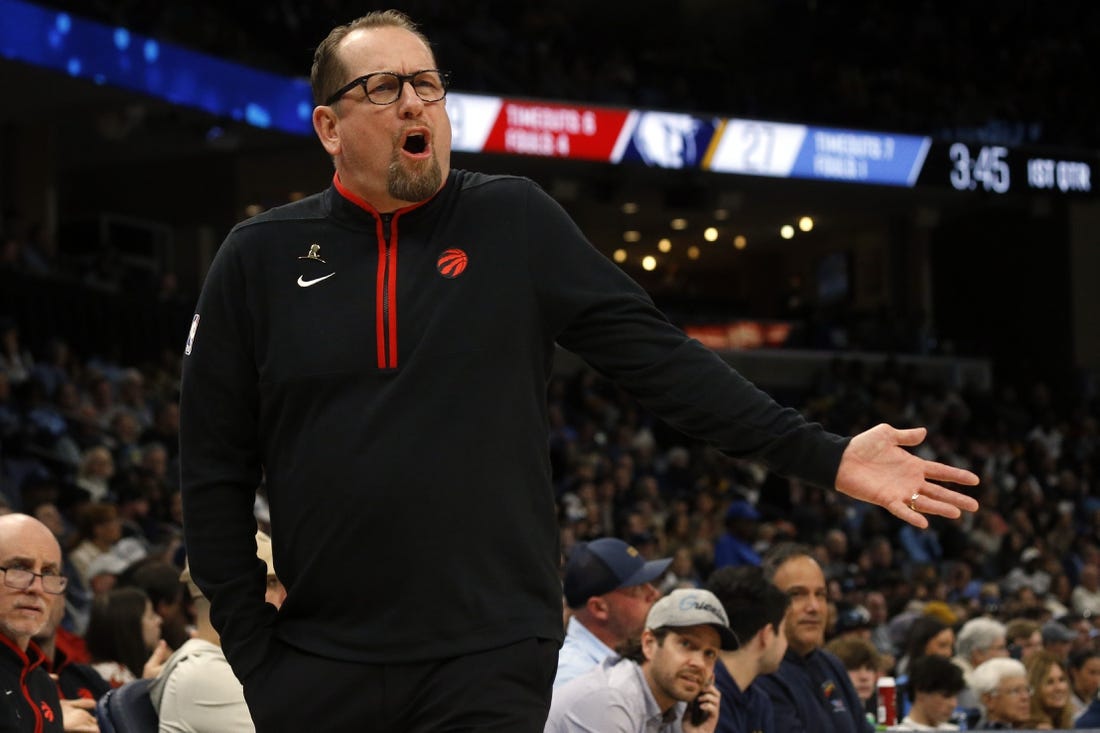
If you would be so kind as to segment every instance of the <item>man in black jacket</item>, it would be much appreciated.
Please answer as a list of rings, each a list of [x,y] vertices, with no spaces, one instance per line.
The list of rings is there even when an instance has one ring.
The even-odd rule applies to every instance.
[[[63,593],[67,579],[61,573],[61,549],[52,532],[37,520],[22,513],[0,516],[0,598],[0,730],[28,733],[60,733],[63,729],[63,716],[57,686],[47,671],[47,659],[31,638],[48,622],[54,597]]]
[[[68,702],[82,700],[95,702],[111,689],[111,685],[88,664],[77,661],[71,657],[64,641],[59,635],[59,628],[65,611],[64,594],[49,599],[51,603],[51,615],[45,626],[33,636],[33,640],[41,649],[47,660],[46,666],[51,675],[55,677],[61,694],[63,708]]]
[[[369,719],[373,730],[539,730],[547,713],[562,631],[556,514],[550,476],[546,392],[557,343],[578,354],[670,424],[735,456],[759,459],[774,470],[881,505],[904,520],[926,527],[925,513],[954,517],[977,502],[928,480],[977,483],[972,473],[921,460],[901,447],[919,444],[925,432],[879,426],[850,440],[827,433],[763,394],[715,355],[671,325],[641,288],[588,243],[561,207],[529,180],[450,169],[451,128],[445,105],[447,80],[425,38],[403,14],[384,10],[337,28],[316,49],[312,73],[314,130],[336,169],[330,189],[241,223],[229,234],[208,272],[184,351],[181,403],[181,461],[185,535],[192,576],[208,599],[227,659],[242,681],[258,730],[353,730]],[[275,560],[289,595],[279,611],[263,602],[265,570],[256,556],[253,501],[262,476],[269,499]]]
[[[834,655],[823,649],[828,610],[824,574],[808,547],[792,543],[782,543],[772,548],[763,559],[764,574],[782,591],[789,595],[791,603],[784,619],[788,648],[777,672],[757,678],[756,686],[768,694],[773,704],[775,730],[787,733],[869,733],[874,729],[864,715],[862,704],[845,667]]]

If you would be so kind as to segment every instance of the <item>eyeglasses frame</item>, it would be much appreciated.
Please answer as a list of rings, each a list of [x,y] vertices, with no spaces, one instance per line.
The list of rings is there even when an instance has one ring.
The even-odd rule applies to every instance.
[[[356,78],[346,84],[331,95],[325,101],[324,106],[331,106],[341,99],[345,94],[357,86],[362,86],[366,100],[381,107],[396,103],[400,98],[405,84],[410,83],[417,97],[428,104],[443,100],[447,94],[451,72],[438,69],[421,69],[408,74],[401,74],[391,71],[383,71],[373,72]],[[394,99],[389,102],[377,102],[372,99],[367,89],[367,84],[370,79],[380,75],[388,75],[396,77],[399,83],[398,91]],[[419,75],[426,72],[433,72],[439,75],[443,91],[443,95],[436,99],[424,99],[417,88],[412,82]]]

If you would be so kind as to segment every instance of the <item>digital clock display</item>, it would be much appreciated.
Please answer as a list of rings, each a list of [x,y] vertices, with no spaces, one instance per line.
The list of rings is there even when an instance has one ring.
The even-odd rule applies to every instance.
[[[1071,159],[1034,153],[1000,145],[983,145],[955,142],[943,144],[933,144],[926,163],[919,178],[918,184],[938,186],[946,184],[959,191],[997,194],[1020,193],[1045,191],[1064,194],[1092,194],[1092,170],[1097,161],[1083,158]]]
[[[949,177],[950,184],[957,190],[976,190],[980,185],[983,190],[998,193],[1006,193],[1010,190],[1011,174],[1007,161],[1008,149],[1002,146],[982,146],[976,156],[972,155],[968,146],[962,143],[950,144],[949,152],[952,168]]]

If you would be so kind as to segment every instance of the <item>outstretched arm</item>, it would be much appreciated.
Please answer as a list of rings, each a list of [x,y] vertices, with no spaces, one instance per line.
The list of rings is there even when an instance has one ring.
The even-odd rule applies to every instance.
[[[978,477],[969,471],[922,459],[904,448],[921,444],[926,435],[926,428],[898,429],[886,424],[880,424],[853,437],[843,453],[836,478],[836,489],[849,496],[884,507],[897,517],[919,528],[928,527],[927,513],[957,519],[963,510],[975,512],[979,505],[975,499],[932,482],[939,481],[964,485],[977,485]]]

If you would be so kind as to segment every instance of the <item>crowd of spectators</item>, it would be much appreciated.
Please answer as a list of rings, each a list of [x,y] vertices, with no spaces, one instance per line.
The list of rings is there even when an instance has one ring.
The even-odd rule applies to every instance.
[[[653,557],[686,554],[676,573],[689,578],[706,578],[731,518],[751,520],[738,536],[757,553],[782,537],[820,545],[825,567],[837,594],[885,592],[893,614],[914,598],[964,602],[969,612],[1039,603],[1097,608],[1094,564],[1100,561],[1100,501],[1093,487],[1100,465],[1097,397],[1086,394],[1059,402],[1048,385],[999,385],[992,390],[923,381],[916,370],[888,361],[875,370],[839,356],[794,405],[835,433],[852,434],[881,421],[929,427],[930,439],[916,450],[926,457],[969,468],[983,477],[977,495],[982,509],[958,521],[933,520],[930,530],[918,531],[893,519],[883,510],[847,500],[842,495],[778,477],[751,462],[735,461],[689,440],[647,414],[636,402],[588,369],[554,378],[549,386],[550,452],[559,500],[564,551],[577,539],[619,535]],[[125,532],[157,545],[178,536],[178,363],[166,358],[139,367],[75,355],[62,337],[34,340],[46,346],[32,354],[17,323],[5,318],[0,327],[0,487],[12,508],[33,511],[45,500],[57,506],[67,524],[70,550],[92,537],[74,512],[86,503],[116,505]]]
[[[1100,8],[1080,0],[1048,5],[1020,0],[994,4],[819,3],[814,0],[738,3],[683,1],[650,6],[624,2],[582,3],[575,0],[534,2],[407,0],[393,4],[417,19],[436,44],[439,61],[455,72],[455,86],[464,91],[661,108],[925,134],[1013,144],[1030,143],[1096,147],[1100,139],[1091,121],[1096,118],[1095,82]],[[339,0],[220,3],[213,0],[154,4],[123,0],[49,0],[47,4],[285,74],[305,75],[315,47],[332,26],[387,4],[366,5]]]
[[[854,609],[864,609],[887,664],[905,655],[906,631],[926,609],[945,609],[955,629],[969,618],[1085,620],[1087,637],[1100,604],[1100,498],[1094,488],[1100,464],[1100,402],[1095,394],[1061,395],[1045,384],[998,385],[991,391],[928,380],[890,360],[873,369],[840,356],[811,384],[790,403],[834,432],[851,435],[878,422],[929,427],[930,439],[917,449],[923,456],[972,469],[983,479],[976,491],[982,509],[955,522],[932,518],[929,530],[917,531],[878,508],[768,473],[760,464],[730,459],[681,435],[589,368],[556,375],[548,385],[549,449],[558,500],[563,557],[578,540],[617,536],[635,545],[647,558],[674,558],[658,590],[701,586],[726,556],[750,558],[789,538],[812,546],[825,573],[839,633]],[[0,318],[0,504],[36,516],[53,529],[65,550],[69,585],[63,629],[79,636],[87,631],[96,598],[114,591],[128,569],[151,558],[181,570],[184,557],[177,464],[179,356],[131,364],[75,353],[62,335],[24,334],[13,318]],[[164,638],[181,642],[186,618],[165,623]],[[256,510],[263,521],[262,486]]]

